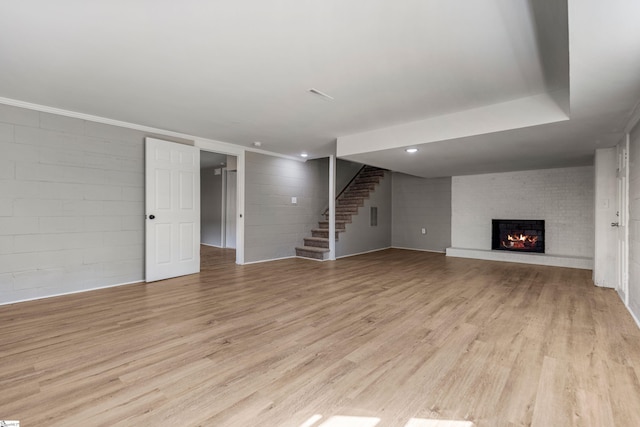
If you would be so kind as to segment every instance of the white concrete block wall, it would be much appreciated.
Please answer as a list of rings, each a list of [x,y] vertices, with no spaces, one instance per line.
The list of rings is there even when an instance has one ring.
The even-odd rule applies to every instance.
[[[394,247],[415,249],[444,252],[451,244],[451,178],[443,178],[427,179],[399,173],[393,173],[393,214],[392,243]],[[422,228],[425,228],[426,234],[421,233]]]
[[[637,124],[630,135],[629,160],[629,251],[629,293],[628,298],[630,311],[634,314],[636,321],[640,321],[640,124]]]
[[[317,227],[322,211],[328,204],[328,160],[324,159],[301,162],[250,152],[246,152],[245,201],[245,262],[251,262],[295,256],[295,247],[303,245],[303,238],[310,235],[311,228]],[[297,197],[297,204],[292,204],[291,197]]]
[[[547,254],[593,258],[594,250],[594,167],[579,167],[452,177],[452,232],[451,247],[458,248],[491,250],[491,219],[545,219],[545,248]]]
[[[108,125],[15,107],[0,105],[0,304],[137,281],[144,278],[144,133]]]

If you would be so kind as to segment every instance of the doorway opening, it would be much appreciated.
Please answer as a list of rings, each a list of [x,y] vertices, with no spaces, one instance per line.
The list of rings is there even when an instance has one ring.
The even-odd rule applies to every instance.
[[[237,156],[207,151],[201,151],[200,162],[201,190],[201,244],[208,247],[222,249],[228,255],[235,254],[237,238],[236,233],[237,193]]]

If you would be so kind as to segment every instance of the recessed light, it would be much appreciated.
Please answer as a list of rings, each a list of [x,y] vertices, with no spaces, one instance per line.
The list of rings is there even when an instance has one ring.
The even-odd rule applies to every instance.
[[[254,147],[261,147],[262,143],[259,141],[255,141],[253,144]]]
[[[301,153],[300,156],[304,158],[307,158],[308,156],[308,154],[306,153]]]
[[[408,153],[415,153],[419,150],[416,148],[407,148],[405,151]]]

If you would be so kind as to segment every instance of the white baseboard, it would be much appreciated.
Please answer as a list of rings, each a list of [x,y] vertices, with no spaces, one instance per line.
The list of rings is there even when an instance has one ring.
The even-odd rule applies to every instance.
[[[319,259],[307,257],[297,256],[292,257],[295,258],[307,260],[318,262],[321,262],[328,261],[330,260]]]
[[[289,257],[284,257],[271,259],[259,260],[257,261],[245,262],[243,265],[257,264],[262,263],[274,261],[289,259],[294,258],[298,258],[295,256],[287,256]]]
[[[417,248],[412,248],[395,246],[391,246],[391,248],[396,249],[407,250],[418,251],[436,253],[444,254],[447,252],[445,251],[441,251],[425,249]]]
[[[354,256],[366,254],[380,251],[385,250],[393,248],[389,246],[389,247],[374,249],[367,251],[357,253],[345,255],[338,257],[336,257],[336,259],[340,259]]]
[[[612,285],[599,280],[595,280],[592,276],[592,280],[595,286],[603,288],[615,289],[616,288],[615,285]]]
[[[625,306],[630,314],[634,320],[639,329],[640,329],[640,321],[633,312],[629,306],[625,305]]]
[[[140,281],[135,281],[115,284],[96,287],[85,289],[48,295],[37,297],[18,300],[9,302],[0,302],[0,306],[14,304],[24,302],[33,301],[50,298],[81,293],[103,289],[134,284],[146,283],[142,280]]]
[[[201,242],[200,244],[204,246],[213,247],[221,249],[236,249],[234,248],[225,248],[221,246],[209,244],[203,243]]]

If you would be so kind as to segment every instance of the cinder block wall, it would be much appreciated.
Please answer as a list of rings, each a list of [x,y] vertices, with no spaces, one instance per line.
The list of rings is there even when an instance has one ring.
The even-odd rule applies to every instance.
[[[144,276],[144,133],[114,126],[8,106],[0,105],[0,304],[142,280]]]
[[[328,205],[328,159],[322,159],[300,162],[257,153],[246,152],[245,200],[245,262],[251,262],[290,257],[295,256],[295,247],[303,244],[303,238],[310,235],[311,228],[316,227],[323,211]],[[292,204],[291,197],[297,197],[297,204]]]
[[[472,249],[491,249],[491,219],[545,219],[545,243],[546,253],[554,255],[572,256],[594,258],[594,166],[581,167],[552,169],[453,177],[452,186],[452,247]]]

